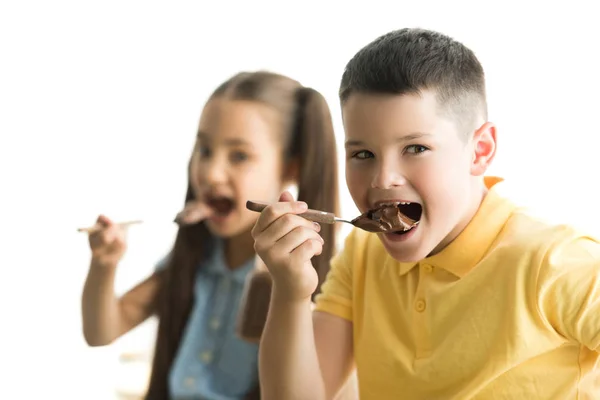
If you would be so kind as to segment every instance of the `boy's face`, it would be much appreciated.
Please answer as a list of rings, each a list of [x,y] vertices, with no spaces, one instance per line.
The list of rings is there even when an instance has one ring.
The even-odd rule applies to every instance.
[[[399,202],[419,203],[408,207],[401,205],[401,210],[416,212],[419,224],[408,232],[401,234],[395,233],[377,234],[391,256],[400,261],[417,261],[441,250],[463,230],[476,210],[483,195],[481,178],[492,159],[495,151],[495,128],[488,122],[474,132],[459,132],[455,122],[441,113],[433,91],[422,91],[421,95],[406,95],[352,94],[343,106],[343,119],[346,136],[346,179],[350,194],[361,212],[376,208],[380,203]]]

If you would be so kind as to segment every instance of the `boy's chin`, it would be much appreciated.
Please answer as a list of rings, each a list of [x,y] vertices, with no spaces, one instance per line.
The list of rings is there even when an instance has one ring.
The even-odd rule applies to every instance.
[[[395,242],[386,238],[385,234],[377,234],[389,255],[397,261],[404,263],[411,263],[418,262],[428,257],[433,250],[423,240],[409,240],[405,242]]]

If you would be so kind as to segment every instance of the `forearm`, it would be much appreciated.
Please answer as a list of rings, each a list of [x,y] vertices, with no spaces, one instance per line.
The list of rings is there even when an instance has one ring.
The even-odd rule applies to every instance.
[[[122,318],[119,302],[114,293],[114,285],[116,268],[107,268],[95,265],[91,265],[89,271],[84,287],[82,298],[82,309],[83,331],[86,342],[92,346],[100,346],[109,344],[113,341],[120,335],[121,329],[120,325]]]
[[[277,289],[274,285],[267,321],[261,338],[259,368],[262,398],[266,400],[286,399],[293,400],[316,400],[325,399],[325,392],[316,349],[313,330],[312,315],[310,299],[302,302],[293,303],[283,299],[277,293]]]

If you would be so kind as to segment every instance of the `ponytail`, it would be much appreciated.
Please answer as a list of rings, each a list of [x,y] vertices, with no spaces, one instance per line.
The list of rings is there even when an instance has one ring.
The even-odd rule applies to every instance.
[[[298,200],[306,202],[310,208],[333,213],[339,216],[338,183],[338,170],[336,144],[332,120],[328,105],[324,97],[317,91],[310,88],[302,87],[297,90],[297,110],[294,133],[290,157],[299,161],[298,192]],[[330,259],[334,255],[336,247],[336,225],[322,225],[320,233],[325,242],[322,254],[312,259],[319,278],[318,286],[312,298],[320,292],[320,288],[329,270]]]
[[[150,379],[145,400],[160,400],[169,398],[168,385],[168,377],[177,353],[193,303],[193,293],[197,266],[203,255],[205,244],[210,240],[210,234],[203,222],[195,225],[182,226],[178,230],[173,248],[165,268],[157,272],[160,280],[156,313],[159,318]],[[184,205],[196,198],[189,182]]]
[[[296,86],[290,94],[288,91],[289,107],[279,108],[283,112],[288,112],[286,150],[285,159],[289,162],[298,163],[298,174],[295,178],[298,186],[298,200],[306,202],[310,208],[339,214],[338,189],[338,176],[336,144],[330,112],[326,101],[320,93],[310,88]],[[265,278],[264,273],[257,272],[256,279],[251,275],[244,292],[238,317],[238,329],[242,338],[251,342],[260,340],[267,318],[271,294],[271,278]],[[318,294],[329,270],[329,264],[336,248],[336,227],[332,225],[322,225],[320,233],[325,242],[322,254],[313,258],[312,262],[318,276],[318,286],[313,294],[312,299]],[[258,265],[263,264],[258,254],[255,259]],[[279,95],[279,99],[287,97]]]

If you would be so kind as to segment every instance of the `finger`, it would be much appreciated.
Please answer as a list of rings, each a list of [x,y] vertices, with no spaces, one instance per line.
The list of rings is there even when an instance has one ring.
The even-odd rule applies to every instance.
[[[323,242],[316,240],[307,240],[291,252],[289,256],[292,261],[294,265],[298,265],[310,260],[314,257],[322,254],[323,246]]]
[[[107,227],[113,225],[113,221],[106,216],[102,214],[98,216],[96,223],[99,225],[103,227]]]
[[[176,215],[175,222],[181,225],[189,225],[198,223],[208,217],[208,213],[206,213],[203,209],[199,208],[187,208]]]
[[[262,233],[267,228],[273,223],[284,215],[287,214],[299,214],[304,212],[309,208],[305,202],[293,201],[280,202],[267,206],[261,213],[252,231],[253,236],[255,237]]]
[[[198,223],[214,214],[214,210],[204,203],[199,201],[194,201],[187,204],[181,212],[176,215],[175,221],[176,223],[185,225],[190,224],[194,224]]]
[[[113,252],[122,250],[125,244],[125,239],[126,231],[124,230],[118,230],[114,232],[114,236],[110,237],[109,238],[110,241],[108,242],[107,249]]]
[[[113,223],[108,217],[107,217],[103,215],[99,215],[97,219],[95,224],[93,226],[84,228],[78,228],[77,231],[80,232],[84,232],[88,233],[88,236],[96,233],[114,224]]]
[[[294,229],[280,239],[276,243],[277,248],[284,253],[289,255],[291,253],[299,247],[305,242],[309,240],[315,240],[320,242],[324,245],[324,241],[320,235],[313,229],[304,227],[305,226],[299,226]]]
[[[294,201],[294,199],[292,195],[289,191],[284,191],[280,196],[279,201],[282,202],[289,202]]]
[[[260,257],[264,259],[267,265],[289,265],[291,253],[305,242],[315,240],[322,243],[323,240],[318,233],[311,229],[304,227],[297,227],[285,235],[282,239],[275,243],[269,244],[265,242],[256,241],[255,247],[263,246],[264,253],[260,251],[261,249],[257,248]]]
[[[110,226],[102,229],[93,233],[89,237],[90,245],[94,248],[98,248],[103,247],[108,245],[114,241],[118,234],[119,228],[118,226],[114,224]]]
[[[100,217],[99,217],[96,223],[93,228],[95,228],[88,231],[88,238],[89,242],[92,247],[96,247],[102,244],[103,239],[104,235],[103,234],[105,229],[109,229],[100,221]]]
[[[285,214],[275,221],[259,235],[255,239],[255,247],[257,251],[267,250],[271,247],[278,241],[295,229],[302,227],[318,232],[321,229],[319,225],[300,216],[292,214]]]

